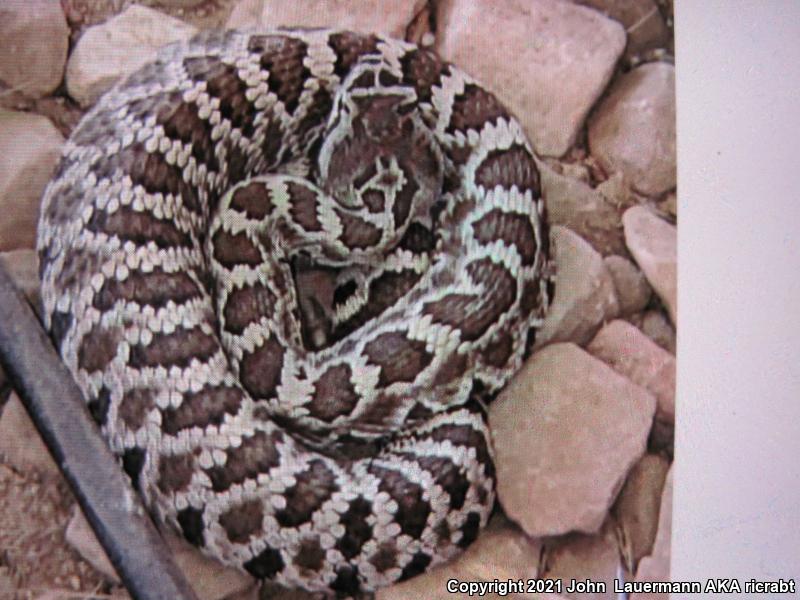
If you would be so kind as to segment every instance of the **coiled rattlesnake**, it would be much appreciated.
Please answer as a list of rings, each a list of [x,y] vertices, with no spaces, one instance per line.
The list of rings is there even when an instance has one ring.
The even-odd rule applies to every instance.
[[[328,30],[206,33],[170,48],[103,97],[70,136],[56,175],[45,193],[38,240],[46,324],[111,445],[155,516],[217,559],[289,585],[347,596],[409,577],[467,547],[489,516],[494,500],[492,450],[479,397],[498,391],[517,370],[548,303],[546,234],[536,166],[521,127],[489,92],[428,50],[378,36]],[[301,310],[293,279],[298,261],[333,269],[339,282],[333,308],[312,303],[315,327]]]

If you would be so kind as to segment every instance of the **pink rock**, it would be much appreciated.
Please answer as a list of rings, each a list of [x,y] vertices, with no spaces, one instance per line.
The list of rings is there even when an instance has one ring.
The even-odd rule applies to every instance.
[[[16,92],[26,97],[41,97],[54,91],[61,82],[67,57],[69,29],[60,2],[56,0],[7,0],[0,3],[0,34],[3,50],[0,54],[0,90]]]
[[[546,542],[543,561],[547,566],[547,570],[542,574],[542,578],[560,580],[562,587],[561,596],[578,600],[616,600],[617,594],[613,592],[614,587],[613,582],[619,567],[619,558],[617,545],[611,524],[608,520],[600,532],[594,535],[571,534]],[[576,586],[580,591],[566,591]],[[605,583],[605,589],[595,583]]]
[[[652,422],[656,402],[653,396],[573,344],[554,344],[535,353],[490,408],[489,418],[495,444],[499,499],[508,516],[518,523],[530,536],[537,537],[563,534],[570,531],[595,532],[600,528],[630,469],[643,454]]]
[[[537,349],[549,343],[567,341],[582,345],[589,341],[604,321],[615,318],[620,313],[613,282],[601,256],[584,239],[565,227],[556,226],[551,228],[551,245],[557,270],[554,297],[536,341]]]
[[[634,206],[627,210],[623,216],[623,223],[627,245],[632,255],[649,282],[666,306],[673,324],[677,323],[677,228],[660,218],[643,206]]]
[[[666,479],[661,498],[659,517],[658,531],[652,553],[641,560],[635,581],[670,581],[670,556],[672,517],[673,470],[671,469]],[[630,595],[630,600],[668,600],[669,594],[658,594],[654,593],[646,594],[634,593]]]
[[[669,423],[674,423],[675,413],[675,396],[676,362],[674,357],[656,344],[630,323],[620,320],[614,320],[603,327],[587,347],[589,352],[635,383],[649,390],[658,399],[656,418]]]
[[[600,163],[607,172],[622,171],[635,189],[643,194],[657,196],[676,186],[676,123],[674,67],[669,64],[656,62],[645,64],[622,76],[618,79],[608,95],[594,112],[589,124],[588,137],[591,153]]]
[[[67,65],[66,80],[68,93],[83,106],[90,106],[118,81],[154,59],[159,48],[171,42],[186,40],[199,31],[194,27],[180,20],[153,9],[133,4],[123,12],[84,32],[71,54]]]
[[[652,293],[652,289],[641,271],[630,261],[618,255],[604,257],[604,262],[613,281],[620,307],[620,315],[629,315],[643,310],[649,302]]]
[[[619,226],[620,220],[620,212],[616,205],[605,197],[599,189],[594,189],[579,179],[558,173],[540,161],[539,166],[543,196],[547,202],[548,218],[551,225],[561,225],[567,227],[587,241],[601,255],[626,253],[626,249],[623,232]]]
[[[607,85],[625,45],[625,33],[618,23],[588,8],[554,0],[446,0],[438,3],[437,22],[437,48],[444,58],[456,64],[494,91],[521,121],[537,152],[550,156],[561,156],[572,146],[588,112]]]
[[[232,28],[254,27],[267,28],[300,26],[305,27],[330,27],[370,33],[382,33],[391,37],[404,39],[407,30],[417,14],[426,8],[425,0],[328,0],[322,3],[315,0],[297,0],[290,2],[279,0],[244,0],[235,7],[227,23],[227,27]]]
[[[58,466],[52,457],[17,394],[13,390],[0,415],[0,456],[4,462],[21,472],[33,471],[49,477],[60,477],[60,472]]]
[[[64,141],[63,137],[46,117],[30,113],[7,111],[0,109],[0,214],[4,215],[0,221],[0,251],[34,247],[39,213],[40,199],[58,161]]]
[[[670,466],[666,458],[653,454],[645,454],[642,458],[631,470],[623,488],[612,510],[621,542],[620,550],[628,572],[635,572],[641,557],[651,554],[658,527],[660,506],[664,482]]]
[[[654,0],[577,0],[580,4],[591,6],[618,21],[625,27],[628,38],[625,53],[626,58],[632,58],[657,48],[669,48],[671,40],[670,32]]]

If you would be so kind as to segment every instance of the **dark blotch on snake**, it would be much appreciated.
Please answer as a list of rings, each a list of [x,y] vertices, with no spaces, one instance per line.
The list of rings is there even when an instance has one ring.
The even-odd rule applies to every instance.
[[[130,364],[132,368],[155,367],[160,366],[166,368],[173,366],[186,369],[193,361],[203,363],[216,354],[221,349],[214,335],[204,332],[199,326],[192,329],[179,328],[171,334],[153,333],[151,343],[133,345],[130,350]]]
[[[240,264],[252,266],[258,266],[262,261],[262,257],[259,249],[247,236],[244,232],[233,234],[227,232],[220,228],[214,235],[213,240],[214,249],[213,252],[214,258],[224,266],[230,269]]]
[[[218,492],[225,491],[234,485],[243,483],[246,479],[255,479],[261,473],[266,473],[272,468],[279,464],[280,458],[276,445],[282,440],[282,434],[276,431],[269,434],[263,431],[257,431],[251,436],[243,437],[240,447],[226,449],[227,458],[224,466],[214,466],[205,470],[211,481],[213,491]]]
[[[152,390],[147,388],[134,388],[124,393],[118,408],[118,416],[126,425],[132,431],[136,431],[145,424],[145,420],[148,414],[155,406],[155,401]]]
[[[162,413],[162,426],[165,432],[170,435],[176,435],[179,431],[196,427],[204,428],[209,425],[218,426],[222,424],[226,415],[234,415],[238,412],[244,397],[242,392],[234,387],[213,387],[209,386],[197,392],[184,392],[182,401],[179,406],[164,409]]]
[[[476,540],[480,527],[480,515],[474,512],[470,512],[467,516],[467,518],[461,529],[462,536],[457,545],[462,548],[466,548]]]
[[[514,247],[519,254],[523,265],[530,266],[534,264],[537,249],[535,237],[530,217],[517,213],[508,213],[498,208],[488,212],[472,224],[476,239],[483,244],[489,244],[497,240],[501,240],[509,247]]]
[[[370,502],[360,496],[349,503],[348,509],[341,517],[340,521],[345,526],[345,534],[337,541],[336,548],[349,560],[353,558],[359,554],[363,546],[370,538],[372,534],[372,527],[367,523],[367,519],[372,513],[372,506]]]
[[[228,538],[232,543],[240,544],[244,544],[248,542],[250,538],[262,532],[264,513],[261,501],[257,500],[251,500],[235,506],[226,511],[219,516],[219,523],[225,531]]]
[[[505,150],[492,150],[477,168],[475,174],[475,180],[477,184],[484,187],[487,191],[492,190],[497,186],[509,190],[515,186],[521,192],[531,191],[534,199],[540,196],[539,179],[539,173],[533,158],[525,148],[517,145]]]
[[[224,329],[237,335],[241,335],[250,323],[257,323],[261,317],[270,315],[275,309],[277,298],[262,282],[240,288],[234,288],[229,294],[223,310],[224,324]]]
[[[320,377],[315,385],[315,393],[311,395],[311,400],[307,406],[314,416],[326,422],[332,422],[336,417],[349,414],[358,403],[359,397],[351,381],[352,373],[351,366],[344,364],[329,367]]]
[[[145,211],[137,211],[128,206],[122,206],[111,213],[95,209],[86,227],[90,231],[116,237],[124,241],[130,241],[137,245],[142,246],[151,242],[161,249],[182,247],[187,248],[191,246],[192,242],[191,236],[177,228],[171,219],[159,219],[149,212]]]
[[[78,349],[78,364],[80,368],[85,370],[90,373],[103,370],[116,356],[118,344],[120,340],[120,333],[115,329],[108,329],[96,324],[83,338]]]
[[[279,524],[283,527],[296,527],[309,521],[313,515],[331,496],[337,490],[335,474],[327,468],[321,460],[312,460],[309,469],[294,476],[296,481],[295,485],[287,489],[284,495],[286,503],[285,508],[276,512],[275,516]]]
[[[244,355],[240,369],[240,380],[245,389],[257,398],[269,399],[275,397],[277,387],[280,382],[285,350],[275,338],[270,338],[252,352]]]
[[[184,537],[188,542],[197,547],[203,547],[205,544],[204,534],[203,511],[190,506],[182,510],[177,513],[177,519]]]
[[[137,447],[133,447],[125,450],[122,455],[122,464],[124,472],[130,477],[134,490],[140,491],[139,478],[145,462],[146,456],[146,450]]]
[[[174,455],[161,456],[159,460],[159,472],[157,484],[158,488],[165,494],[170,494],[184,490],[188,486],[191,481],[194,471],[195,456],[191,453]]]
[[[181,304],[193,299],[198,299],[202,297],[203,292],[199,285],[185,272],[168,273],[157,268],[150,272],[131,271],[125,279],[121,281],[113,278],[106,278],[100,290],[94,297],[93,306],[101,311],[109,310],[119,300],[160,308],[164,307],[170,302]]]
[[[391,331],[380,335],[366,344],[364,350],[369,363],[381,367],[378,384],[384,387],[396,382],[412,382],[417,376],[433,359],[433,355],[427,351],[425,342],[408,339],[404,332]]]
[[[431,508],[428,502],[423,499],[423,490],[421,486],[408,479],[400,472],[373,464],[368,467],[367,471],[379,479],[379,490],[387,493],[396,503],[398,508],[395,514],[395,520],[400,526],[403,533],[417,539],[425,528]]]
[[[405,580],[415,576],[425,571],[432,559],[430,555],[420,551],[415,554],[410,562],[404,567],[400,580]]]

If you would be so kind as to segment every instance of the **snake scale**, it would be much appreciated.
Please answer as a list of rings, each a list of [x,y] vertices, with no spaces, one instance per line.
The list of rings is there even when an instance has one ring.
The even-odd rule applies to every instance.
[[[73,131],[43,200],[38,241],[46,327],[84,394],[91,413],[155,518],[222,562],[289,586],[340,596],[357,595],[412,576],[455,555],[475,539],[494,504],[494,468],[483,400],[497,393],[521,365],[549,302],[547,232],[536,164],[522,128],[493,95],[430,50],[379,36],[327,30],[281,30],[264,32],[207,32],[162,50],[158,57],[104,95]],[[295,278],[304,265],[326,269],[336,278],[332,305],[296,291]]]

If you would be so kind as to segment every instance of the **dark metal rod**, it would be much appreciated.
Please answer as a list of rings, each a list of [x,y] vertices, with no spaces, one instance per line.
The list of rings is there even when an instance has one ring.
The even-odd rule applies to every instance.
[[[17,389],[27,409],[74,493],[89,522],[129,592],[137,600],[196,600],[196,595],[177,567],[146,511],[88,413],[81,391],[60,359],[36,317],[4,268],[0,264],[0,360]]]

